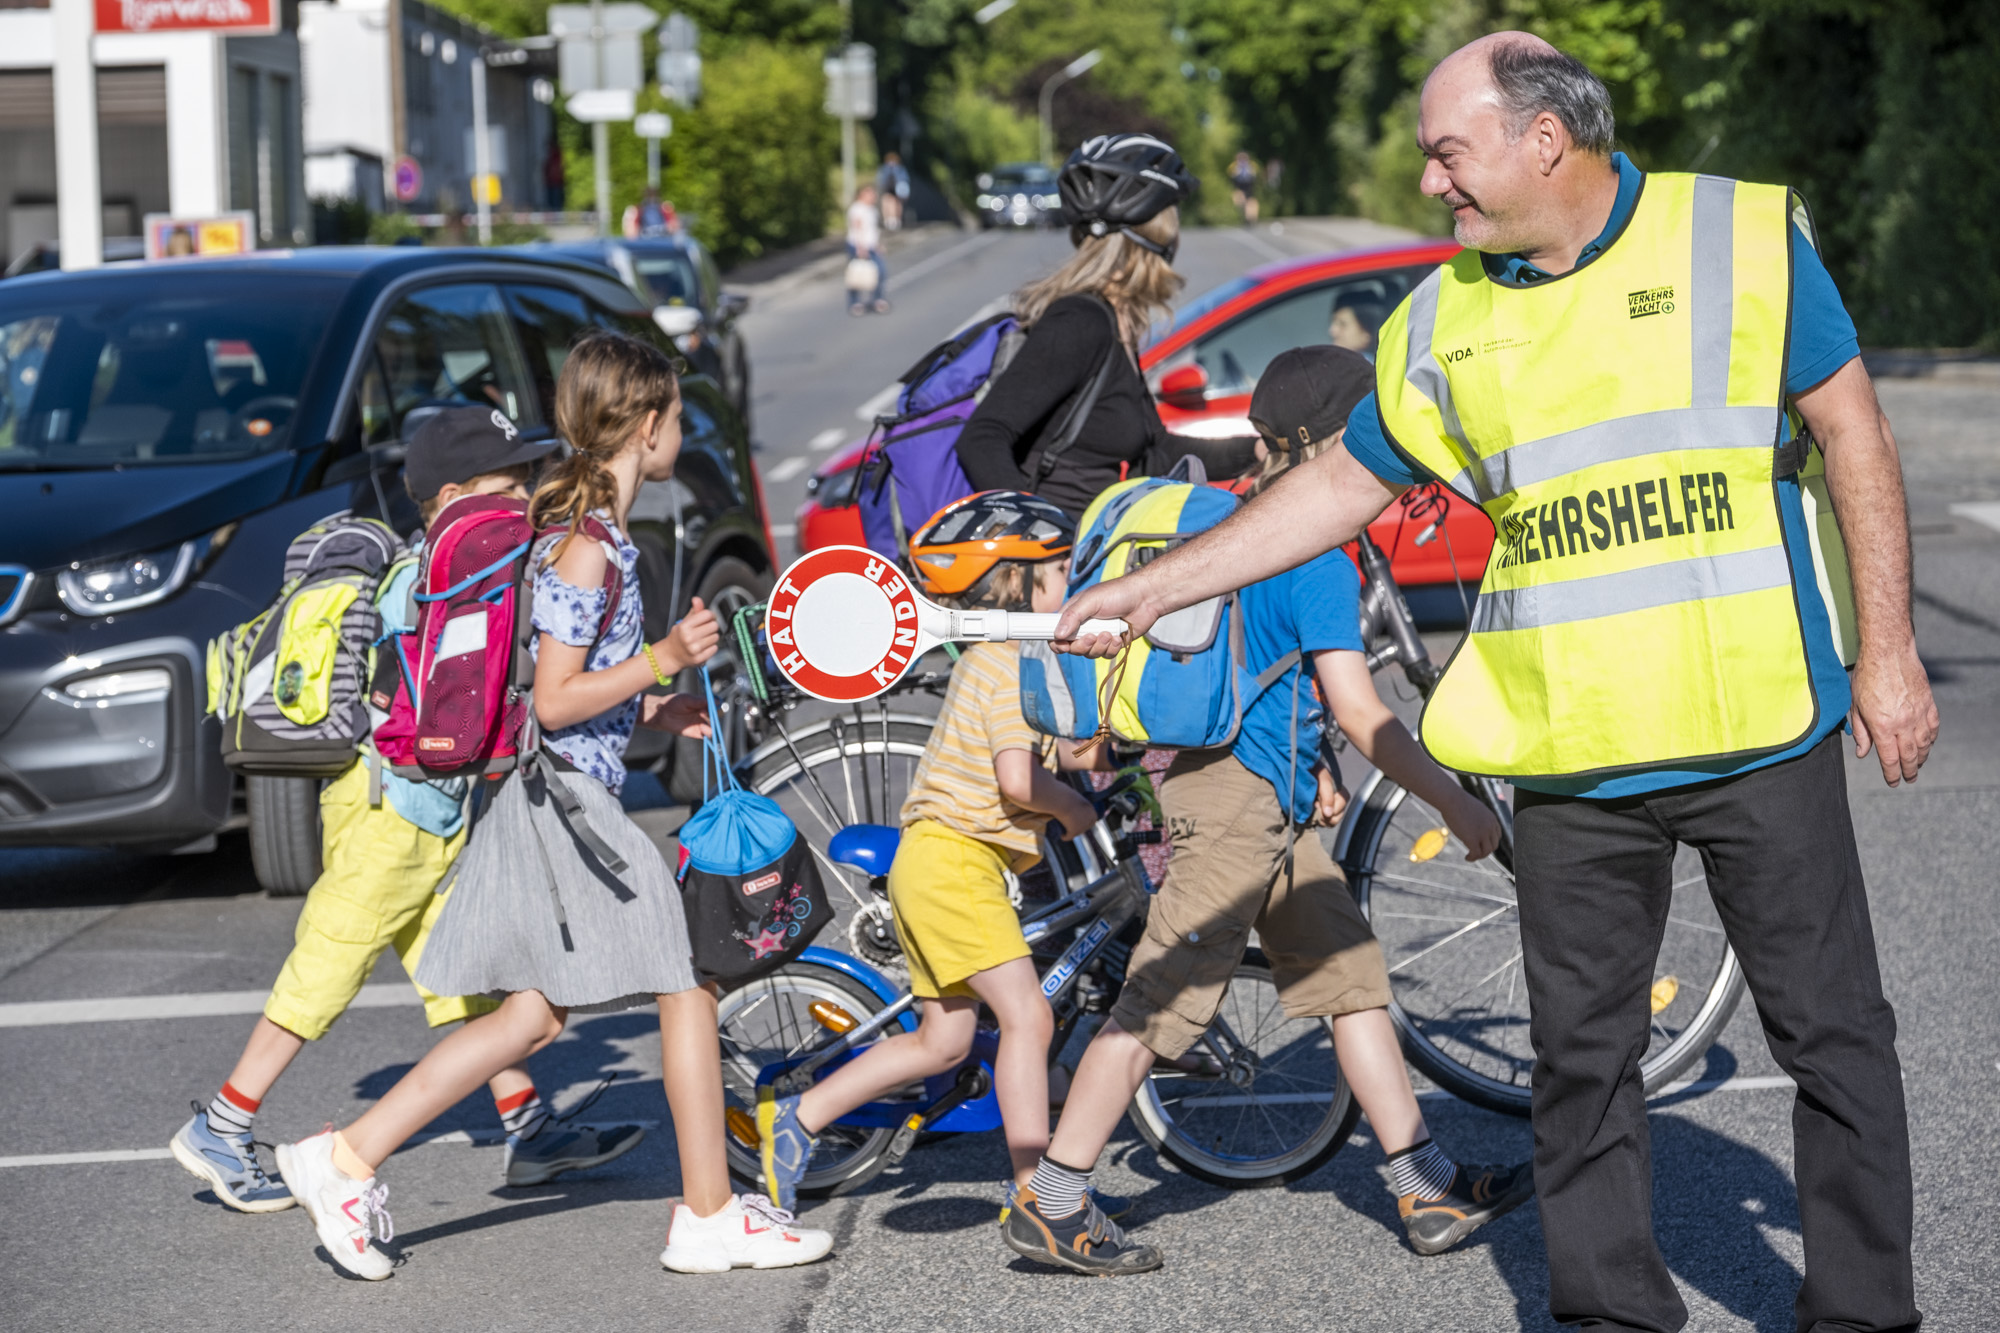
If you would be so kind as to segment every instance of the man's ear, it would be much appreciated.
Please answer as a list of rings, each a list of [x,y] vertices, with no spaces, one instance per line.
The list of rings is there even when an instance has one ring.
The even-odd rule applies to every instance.
[[[1539,170],[1545,176],[1552,174],[1562,160],[1569,145],[1567,129],[1558,118],[1548,111],[1537,116],[1530,130],[1536,140]]]

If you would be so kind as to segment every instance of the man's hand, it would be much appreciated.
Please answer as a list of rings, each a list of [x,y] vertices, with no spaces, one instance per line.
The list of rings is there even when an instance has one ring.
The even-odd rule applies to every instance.
[[[641,695],[641,714],[639,725],[650,729],[670,732],[692,738],[705,738],[710,732],[705,701],[690,694],[654,695]]]
[[[1852,676],[1853,707],[1850,713],[1857,759],[1875,750],[1887,785],[1894,787],[1905,781],[1914,782],[1939,732],[1939,716],[1925,671],[1912,639],[1894,651],[1878,654],[1864,652]]]
[[[1078,635],[1077,629],[1091,619],[1122,619],[1128,623],[1130,640],[1141,636],[1160,618],[1160,610],[1148,607],[1142,574],[1134,574],[1100,583],[1076,595],[1061,611],[1053,645],[1057,651],[1088,657],[1107,658],[1115,656],[1128,639],[1105,633]]]

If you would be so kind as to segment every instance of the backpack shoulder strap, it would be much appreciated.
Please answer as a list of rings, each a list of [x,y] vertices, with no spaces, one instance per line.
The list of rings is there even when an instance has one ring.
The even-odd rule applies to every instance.
[[[1103,298],[1093,293],[1088,297],[1104,311],[1112,326],[1111,341],[1094,374],[1075,398],[1055,433],[1042,445],[1031,480],[1033,489],[1038,491],[1052,472],[1057,461],[1077,440],[1112,374],[1123,348],[1116,313]]]

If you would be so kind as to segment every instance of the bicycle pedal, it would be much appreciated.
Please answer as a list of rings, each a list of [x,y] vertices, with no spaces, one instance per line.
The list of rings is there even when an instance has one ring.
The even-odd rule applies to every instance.
[[[924,1125],[924,1117],[920,1113],[909,1116],[898,1127],[884,1156],[888,1164],[885,1170],[892,1171],[899,1169],[904,1160],[915,1145],[916,1140]]]

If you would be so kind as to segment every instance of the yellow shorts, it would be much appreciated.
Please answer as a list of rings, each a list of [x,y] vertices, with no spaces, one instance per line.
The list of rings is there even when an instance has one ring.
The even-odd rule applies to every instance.
[[[309,1041],[322,1037],[356,997],[385,948],[394,947],[408,974],[414,975],[426,939],[447,898],[434,892],[466,840],[464,829],[447,841],[404,820],[386,799],[379,807],[369,805],[367,765],[359,760],[325,788],[321,796],[324,872],[306,896],[296,927],[295,942],[263,1011],[272,1022]],[[417,986],[432,1027],[462,1020],[497,1009],[497,1002],[484,997],[439,997]]]
[[[1005,849],[974,839],[932,821],[920,820],[905,827],[887,881],[895,927],[910,971],[912,992],[919,997],[972,996],[967,977],[1030,954],[1006,886],[1011,857]]]

